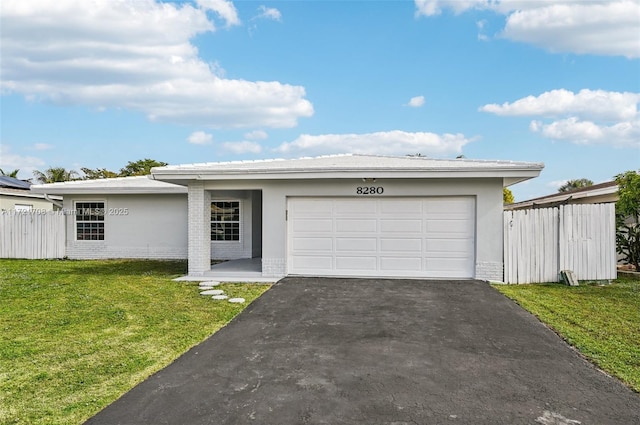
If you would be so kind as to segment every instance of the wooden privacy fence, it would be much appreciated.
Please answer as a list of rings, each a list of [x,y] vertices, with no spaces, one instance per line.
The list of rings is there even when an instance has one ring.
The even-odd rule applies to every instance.
[[[574,272],[578,280],[604,280],[615,279],[617,275],[616,266],[617,262],[615,230],[615,204],[590,204],[586,205],[568,205],[552,208],[508,211],[504,211],[504,283],[558,282],[560,270],[570,270]]]
[[[23,211],[2,211],[0,215],[0,258],[50,259],[65,257],[65,217],[63,212],[59,211]]]

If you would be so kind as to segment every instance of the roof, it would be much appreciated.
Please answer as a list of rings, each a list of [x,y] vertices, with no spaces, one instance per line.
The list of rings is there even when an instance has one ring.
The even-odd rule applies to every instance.
[[[7,196],[27,198],[32,198],[45,199],[44,194],[40,193],[34,193],[29,190],[19,189],[4,187],[0,187],[0,195]],[[62,200],[62,197],[56,196],[52,196],[51,199],[58,200]]]
[[[565,192],[558,192],[548,195],[506,205],[504,208],[508,210],[553,206],[568,203],[604,203],[617,201],[618,186],[614,180],[605,182]]]
[[[415,178],[484,177],[504,178],[506,186],[538,176],[544,165],[539,163],[491,160],[447,159],[437,159],[422,157],[400,156],[402,157],[352,154],[308,158],[243,161],[173,165],[153,168],[150,175],[154,179],[182,184],[190,180],[281,179],[298,178],[302,179],[359,177],[380,178]]]
[[[7,176],[0,176],[0,187],[3,187],[24,190],[29,190],[31,184],[30,182]]]
[[[147,176],[133,176],[131,177],[123,177],[103,179],[69,181],[57,183],[35,185],[31,186],[31,190],[38,193],[57,194],[89,194],[98,193],[121,194],[155,194],[188,193],[185,187],[151,179]]]

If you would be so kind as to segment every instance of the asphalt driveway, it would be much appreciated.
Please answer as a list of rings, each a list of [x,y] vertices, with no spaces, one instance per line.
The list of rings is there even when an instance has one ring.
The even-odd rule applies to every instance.
[[[141,384],[86,423],[93,424],[381,424],[640,424],[640,396],[593,367],[534,317],[481,281],[429,281],[368,279],[286,278],[275,285],[226,327]]]

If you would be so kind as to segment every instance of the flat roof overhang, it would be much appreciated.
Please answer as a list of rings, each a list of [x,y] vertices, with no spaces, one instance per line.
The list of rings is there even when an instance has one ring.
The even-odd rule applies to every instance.
[[[503,169],[447,170],[442,169],[429,171],[404,169],[400,170],[378,169],[360,169],[351,171],[341,170],[312,170],[308,171],[294,170],[263,171],[231,170],[220,171],[188,170],[152,171],[151,178],[170,183],[187,186],[190,181],[254,180],[329,179],[358,179],[365,178],[388,179],[464,179],[487,178],[503,179],[503,184],[507,186],[539,176],[542,167],[527,169],[507,170]]]

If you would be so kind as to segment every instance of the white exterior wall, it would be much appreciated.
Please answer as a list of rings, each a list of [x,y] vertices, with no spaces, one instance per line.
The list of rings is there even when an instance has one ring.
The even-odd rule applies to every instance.
[[[363,186],[375,186],[385,188],[381,197],[440,196],[474,196],[476,200],[476,253],[475,278],[487,280],[501,280],[503,267],[502,230],[502,178],[493,179],[378,179],[374,184],[363,183],[361,179],[303,180],[226,181],[205,181],[205,189],[249,190],[256,189],[262,190],[262,240],[264,241],[262,249],[262,264],[263,276],[277,277],[286,275],[286,260],[287,254],[286,239],[287,235],[286,216],[287,197],[300,196],[353,197],[366,197],[371,195],[356,195],[356,188]]]
[[[40,197],[33,196],[29,197],[17,196],[6,194],[0,194],[0,211],[12,211],[16,209],[16,205],[30,205],[32,210],[47,211],[54,211],[54,205],[50,202]]]
[[[63,204],[67,222],[66,249],[66,256],[72,259],[142,258],[149,259],[187,259],[187,196],[182,194],[146,195],[65,195]],[[105,202],[105,239],[101,241],[77,241],[75,217],[73,213],[76,201]],[[126,207],[127,214],[123,214]]]

